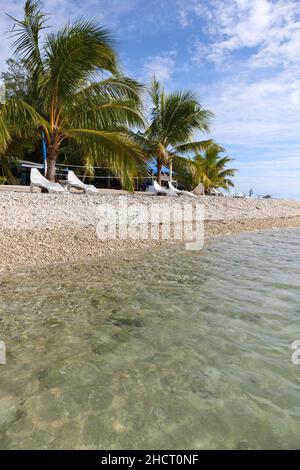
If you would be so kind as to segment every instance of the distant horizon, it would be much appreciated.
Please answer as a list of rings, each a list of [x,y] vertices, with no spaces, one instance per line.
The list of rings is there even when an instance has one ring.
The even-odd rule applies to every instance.
[[[145,4],[140,0],[112,1],[108,4],[102,0],[47,0],[42,3],[53,27],[57,28],[79,16],[103,18],[103,22],[116,36],[122,71],[147,84],[154,73],[169,91],[188,88],[197,92],[203,106],[213,111],[215,115],[210,135],[200,135],[204,139],[212,137],[225,148],[229,156],[235,159],[232,165],[240,170],[235,180],[237,191],[248,193],[251,187],[256,194],[288,198],[300,199],[300,39],[300,3],[296,0],[151,0]],[[6,70],[5,62],[12,55],[11,44],[7,33],[12,25],[6,13],[21,19],[24,0],[0,0],[0,71]]]

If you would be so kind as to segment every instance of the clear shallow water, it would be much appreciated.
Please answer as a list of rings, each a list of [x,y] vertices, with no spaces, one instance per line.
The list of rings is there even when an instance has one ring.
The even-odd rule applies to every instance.
[[[0,280],[0,339],[7,341],[7,366],[0,366],[0,449],[76,448],[123,449],[153,448],[157,449],[270,448],[300,448],[300,367],[291,363],[291,343],[300,337],[300,230],[254,233],[216,239],[201,252],[187,252],[180,248],[154,251],[127,258],[120,264],[117,258],[107,258],[94,264],[49,269],[43,272],[20,274]]]

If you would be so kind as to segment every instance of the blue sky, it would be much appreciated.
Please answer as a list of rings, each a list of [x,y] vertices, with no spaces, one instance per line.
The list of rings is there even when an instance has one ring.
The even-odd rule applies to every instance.
[[[121,64],[124,72],[147,83],[154,73],[164,83],[167,89],[190,88],[198,93],[202,105],[215,113],[211,134],[226,150],[228,154],[236,159],[235,164],[240,170],[236,182],[238,190],[247,191],[252,187],[256,194],[270,194],[277,196],[300,198],[300,0],[147,0],[52,0],[43,1],[45,11],[49,13],[50,24],[56,29],[67,21],[79,16],[98,17],[115,32]],[[23,0],[0,0],[0,70],[4,68],[5,59],[10,55],[10,45],[4,33],[10,28],[6,12],[18,17],[22,15]]]

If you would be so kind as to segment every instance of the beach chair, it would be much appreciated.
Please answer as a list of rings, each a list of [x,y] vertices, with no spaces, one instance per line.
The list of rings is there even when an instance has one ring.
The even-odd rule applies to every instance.
[[[153,181],[153,185],[148,187],[148,191],[149,191],[157,195],[158,196],[164,196],[177,197],[177,193],[173,191],[170,189],[163,188],[157,181]]]
[[[224,196],[224,195],[223,193],[219,191],[214,188],[210,188],[212,189],[210,190],[213,195],[218,196]]]
[[[74,188],[78,189],[83,190],[84,194],[93,193],[97,193],[98,191],[96,187],[92,185],[88,185],[83,183],[76,175],[74,172],[69,170],[68,173],[68,189]]]
[[[232,190],[230,190],[230,194],[232,197],[239,198],[245,198],[246,196],[244,194],[240,193],[236,193]]]
[[[177,193],[169,189],[165,188],[160,185],[159,185],[157,181],[155,181],[153,182],[154,190],[155,194],[158,195],[165,195],[171,197],[176,197],[178,196]]]
[[[188,191],[183,190],[179,190],[175,187],[173,185],[171,182],[168,182],[169,189],[179,195],[186,195],[194,197],[198,197],[196,195]]]
[[[47,180],[36,168],[32,168],[31,170],[30,177],[30,191],[33,192],[33,188],[35,187],[39,187],[40,188],[48,191],[48,193],[58,193],[65,192],[62,186],[58,183],[54,183]]]

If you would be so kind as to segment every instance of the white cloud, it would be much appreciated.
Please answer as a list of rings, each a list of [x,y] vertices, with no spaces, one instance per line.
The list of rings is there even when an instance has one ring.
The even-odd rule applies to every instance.
[[[224,52],[232,54],[232,59],[222,79],[202,91],[201,95],[206,97],[206,105],[214,110],[216,117],[214,123],[214,133],[217,139],[226,146],[231,144],[250,145],[254,143],[258,145],[270,145],[284,143],[287,149],[291,142],[298,142],[300,133],[300,64],[292,63],[294,57],[292,53],[293,47],[291,41],[281,45],[280,48],[290,48],[289,56],[282,59],[282,67],[266,74],[256,74],[252,66],[259,67],[259,60],[265,61],[269,60],[280,60],[279,51],[270,53],[270,48],[278,47],[278,42],[265,46],[274,32],[273,28],[285,21],[277,12],[284,10],[287,14],[294,15],[294,2],[277,3],[277,9],[272,10],[269,1],[261,0],[246,1],[240,0],[225,1],[226,7],[217,22],[226,32],[220,32],[220,36],[226,35],[228,40],[221,42],[212,42],[205,48],[199,41],[193,55],[202,58],[209,50],[211,59],[224,61]],[[257,50],[247,59],[237,58],[234,54],[235,49],[249,44],[254,45],[261,44],[261,48]],[[290,26],[294,41],[297,34],[298,22]],[[220,8],[219,2],[214,1],[214,8]],[[260,21],[256,24],[254,20],[258,14]],[[228,18],[229,27],[224,27]],[[234,7],[238,8],[234,16]],[[229,20],[229,12],[233,15]]]
[[[214,131],[221,142],[233,144],[252,144],[261,145],[278,143],[284,143],[288,144],[299,140],[300,130],[300,108],[298,102],[300,85],[300,76],[296,76],[292,73],[285,71],[275,77],[262,79],[254,81],[247,76],[239,75],[223,81],[208,89],[201,95],[206,97],[206,106],[210,107],[216,114]]]
[[[290,156],[290,150],[286,148],[278,159],[275,158],[268,160],[263,159],[255,161],[243,161],[237,160],[233,165],[240,169],[235,180],[236,184],[239,190],[247,193],[252,186],[257,194],[270,194],[275,197],[289,197],[300,198],[299,184],[300,170],[300,161],[298,157]],[[298,152],[300,147],[299,145]]]
[[[11,54],[11,42],[9,39],[9,32],[12,27],[12,23],[7,16],[6,13],[8,13],[12,16],[17,17],[21,17],[22,15],[23,1],[19,0],[12,1],[6,0],[0,0],[0,72],[4,69],[6,60]]]
[[[73,21],[80,17],[93,18],[97,17],[107,26],[112,30],[116,29],[122,16],[134,10],[140,0],[125,0],[121,2],[118,0],[111,0],[108,2],[105,0],[45,0],[41,2],[43,11],[48,15],[48,23],[52,30],[56,30],[60,27],[66,24],[69,20]],[[13,23],[8,18],[7,13],[18,19],[22,19],[25,0],[0,0],[0,70],[4,70],[6,59],[12,55],[12,51],[11,46],[12,42],[9,38],[9,34],[5,34],[10,31]]]
[[[194,0],[187,0],[184,5],[185,16],[191,23],[193,15],[202,18],[203,26],[198,37],[194,37],[189,49],[192,62],[199,66],[205,62],[207,67],[210,61],[215,67],[215,79],[212,84],[205,86],[200,81],[198,88],[205,100],[205,106],[215,111],[213,135],[222,144],[231,151],[230,155],[238,157],[241,162],[246,158],[253,159],[253,164],[239,165],[241,169],[237,180],[241,190],[255,184],[261,192],[300,196],[299,182],[300,174],[300,145],[299,141],[300,127],[300,2],[293,0],[212,0],[205,2]],[[264,153],[270,158],[267,162]],[[238,150],[234,149],[236,145],[240,146]],[[261,157],[264,163],[259,163]]]
[[[164,83],[168,81],[171,77],[175,70],[176,64],[176,51],[169,51],[159,55],[151,56],[147,57],[143,65],[142,70],[142,75],[141,79],[147,82],[149,82],[155,74],[156,79]]]
[[[200,0],[188,0],[184,3],[180,1],[179,14],[184,20],[181,24],[188,24],[188,18],[197,16],[204,19],[203,33],[206,33],[209,39],[209,43],[205,48],[205,54],[203,54],[203,41],[196,40],[195,47],[200,54],[199,59],[205,58],[218,64],[229,60],[232,53],[241,49],[245,49],[251,52],[251,48],[254,49],[248,65],[256,67],[268,67],[272,65],[297,63],[300,51],[300,2],[296,0],[212,0],[208,2]]]

